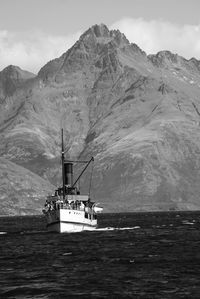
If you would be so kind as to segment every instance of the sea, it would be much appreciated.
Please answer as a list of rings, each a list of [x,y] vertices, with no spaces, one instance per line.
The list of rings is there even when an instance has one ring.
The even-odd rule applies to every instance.
[[[112,214],[101,214],[98,218],[99,226],[97,230],[62,234],[47,232],[45,220],[42,215],[32,216],[0,217],[0,298],[121,298],[171,298],[200,298],[200,212],[173,212],[124,213]]]

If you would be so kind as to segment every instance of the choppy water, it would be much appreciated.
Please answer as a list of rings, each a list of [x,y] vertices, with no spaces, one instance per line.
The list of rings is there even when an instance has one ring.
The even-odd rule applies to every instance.
[[[99,217],[99,227],[97,231],[66,234],[47,233],[45,229],[45,222],[43,216],[15,217],[0,217],[0,298],[146,298],[200,298],[200,212],[187,212],[183,213],[171,212],[169,213],[140,213],[118,214],[104,214]]]

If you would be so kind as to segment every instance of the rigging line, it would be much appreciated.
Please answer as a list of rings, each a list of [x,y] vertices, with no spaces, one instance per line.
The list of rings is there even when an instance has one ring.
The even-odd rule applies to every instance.
[[[94,160],[91,162],[93,162],[92,165],[91,174],[90,175],[89,188],[89,192],[88,196],[90,199],[91,189],[92,180],[94,165]]]

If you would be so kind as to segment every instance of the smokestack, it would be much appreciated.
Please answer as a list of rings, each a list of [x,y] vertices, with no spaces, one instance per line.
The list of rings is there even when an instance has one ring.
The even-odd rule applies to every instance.
[[[65,185],[67,185],[72,186],[73,184],[73,163],[71,162],[64,162],[64,169],[65,181]]]

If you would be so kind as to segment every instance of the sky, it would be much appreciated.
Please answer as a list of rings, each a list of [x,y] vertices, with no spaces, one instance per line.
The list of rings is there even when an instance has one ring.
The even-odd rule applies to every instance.
[[[159,51],[164,50],[169,50],[182,56],[188,59],[194,57],[200,60],[200,0],[0,0],[0,71],[10,64],[19,66],[23,69],[36,73],[50,60],[58,57],[68,50],[79,38],[84,31],[95,24],[105,23],[109,29],[118,29],[126,35],[130,42],[135,43],[148,54],[155,54]]]

